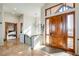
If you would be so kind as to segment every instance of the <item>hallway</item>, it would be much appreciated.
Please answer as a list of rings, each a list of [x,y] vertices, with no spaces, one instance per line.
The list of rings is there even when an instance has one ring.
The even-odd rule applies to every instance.
[[[26,4],[28,3],[24,4],[16,4],[18,3],[12,4],[8,4],[10,3],[6,4],[5,3],[2,5],[0,5],[1,7],[1,14],[0,14],[2,18],[1,17],[1,22],[0,29],[1,27],[0,34],[1,32],[0,37],[0,55],[3,56],[73,56],[79,53],[79,33],[78,29],[79,31],[78,25],[79,27],[79,19],[78,21],[79,17],[79,13],[77,9],[79,6],[78,4],[72,3],[56,3],[56,5],[48,3],[44,4],[45,3],[37,4],[39,3],[34,4],[36,3],[30,4],[32,3]],[[31,50],[30,47],[27,45],[31,45],[29,46],[33,47],[37,49]],[[7,48],[2,47],[2,46],[6,46]],[[73,52],[75,53],[71,53],[71,51]],[[47,45],[49,45],[49,46],[44,46]],[[44,44],[45,45],[43,45],[40,44]],[[38,45],[42,45],[41,46],[40,46]],[[51,46],[52,47],[48,47],[50,46]],[[55,47],[57,48],[54,48]],[[62,50],[63,49],[65,50]]]

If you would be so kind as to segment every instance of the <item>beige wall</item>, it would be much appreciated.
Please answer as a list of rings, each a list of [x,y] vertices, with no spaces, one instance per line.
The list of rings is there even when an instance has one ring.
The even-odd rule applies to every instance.
[[[18,28],[18,34],[17,32],[18,35],[19,40],[20,38],[20,33],[21,27],[21,23],[23,23],[23,17],[24,16],[18,18],[17,26]]]
[[[36,23],[39,23],[41,18],[40,19],[41,15],[37,15],[39,16],[35,15],[37,16],[30,14],[29,16],[26,12],[26,14],[24,14],[23,21],[23,33],[29,35],[33,35],[40,34],[40,26],[38,25],[41,25]],[[40,10],[37,12],[40,13]],[[32,34],[29,34],[30,32]],[[27,32],[29,31],[29,33]],[[36,26],[36,24],[37,24],[37,25]],[[28,29],[29,29],[29,30],[28,30]]]
[[[78,41],[79,37],[79,3],[76,3],[75,6],[76,6],[75,11],[75,52],[78,56],[79,54],[79,39]]]
[[[3,45],[3,24],[0,24],[0,45]],[[0,4],[0,23],[2,23],[3,17],[2,16],[2,12],[3,8],[2,4]]]

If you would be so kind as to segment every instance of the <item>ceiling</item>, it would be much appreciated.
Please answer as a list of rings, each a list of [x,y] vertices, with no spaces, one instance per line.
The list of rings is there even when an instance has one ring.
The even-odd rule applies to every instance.
[[[29,15],[30,14],[31,15],[36,14],[40,14],[38,13],[41,9],[41,7],[45,4],[43,3],[5,3],[3,4],[4,8],[3,6],[5,12],[10,12],[16,14],[24,14],[25,13]]]

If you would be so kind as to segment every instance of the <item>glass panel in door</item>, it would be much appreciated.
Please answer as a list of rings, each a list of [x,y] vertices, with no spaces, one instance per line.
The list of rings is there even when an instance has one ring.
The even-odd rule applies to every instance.
[[[67,17],[67,22],[68,32],[68,36],[73,36],[73,14],[69,15]]]
[[[74,19],[74,15],[72,14],[68,14],[67,17],[67,37],[68,35],[67,40],[67,48],[70,49],[75,49],[73,48],[74,44],[74,21],[73,23]]]
[[[49,31],[49,19],[47,19],[46,22],[46,44],[49,44],[49,34],[50,36]]]

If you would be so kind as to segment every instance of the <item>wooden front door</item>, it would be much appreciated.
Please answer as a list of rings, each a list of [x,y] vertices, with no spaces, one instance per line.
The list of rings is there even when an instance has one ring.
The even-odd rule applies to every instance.
[[[64,35],[65,37],[63,28],[64,26],[64,21],[61,15],[60,15],[58,16],[51,17],[49,22],[50,26],[49,24],[50,30],[49,28],[50,34],[50,45],[54,47],[60,48],[64,48],[65,46]]]
[[[75,13],[74,12],[70,12],[70,13],[63,14],[56,16],[50,17],[46,19],[46,35],[45,33],[46,39],[46,44],[48,44],[52,46],[53,47],[62,48],[69,51],[75,51],[75,15],[74,17]]]

